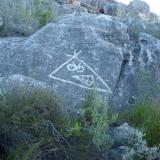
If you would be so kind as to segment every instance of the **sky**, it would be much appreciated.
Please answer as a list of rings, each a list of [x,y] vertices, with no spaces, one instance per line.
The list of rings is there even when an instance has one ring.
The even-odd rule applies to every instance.
[[[160,0],[142,0],[146,2],[150,5],[150,9],[152,13],[153,12],[159,15],[160,15]],[[133,1],[131,0],[117,0],[117,1],[127,4],[129,4],[130,1]]]

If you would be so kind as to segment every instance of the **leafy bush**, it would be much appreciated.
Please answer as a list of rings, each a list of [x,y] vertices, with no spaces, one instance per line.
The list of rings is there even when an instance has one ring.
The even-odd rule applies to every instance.
[[[17,88],[16,90],[6,94],[5,96],[1,96],[0,101],[0,139],[5,139],[0,142],[0,146],[2,146],[6,152],[1,159],[5,158],[9,160],[28,160],[37,159],[42,160],[51,157],[57,159],[64,159],[68,156],[66,150],[70,148],[69,144],[63,135],[59,130],[64,130],[68,127],[69,123],[67,116],[67,112],[62,106],[59,100],[55,95],[44,90],[31,91],[25,88]],[[57,155],[57,157],[54,156]]]
[[[70,158],[78,160],[78,159],[86,159],[88,158],[93,159],[93,154],[91,156],[90,153],[94,153],[100,158],[100,156],[97,151],[98,148],[100,152],[103,149],[107,150],[112,145],[112,141],[108,133],[109,126],[112,121],[116,118],[116,115],[110,117],[108,111],[107,98],[102,99],[98,94],[96,89],[92,90],[86,100],[84,107],[84,116],[79,115],[78,117],[74,115],[69,118],[67,110],[63,106],[60,99],[53,94],[48,91],[42,89],[35,90],[29,89],[22,87],[20,87],[0,97],[0,149],[3,148],[5,153],[0,157],[0,159],[5,160],[33,160],[40,159],[38,160],[52,159],[59,160],[70,159]]]
[[[154,76],[153,76],[151,71],[143,69],[140,69],[137,77],[137,89],[138,95],[139,97],[137,101],[143,101],[147,100],[148,101],[152,101],[153,97],[157,97],[155,96],[159,93],[160,87],[155,81]]]
[[[153,146],[158,145],[160,144],[160,107],[157,105],[151,102],[142,102],[144,103],[139,103],[134,106],[132,110],[124,111],[123,113],[119,114],[119,121],[124,121],[128,120],[130,124],[131,124],[136,127],[142,130],[145,134],[145,138],[149,146]]]
[[[114,116],[110,119],[108,109],[108,105],[107,100],[106,98],[102,99],[103,98],[98,95],[96,88],[89,93],[89,94],[85,102],[84,107],[85,112],[84,113],[84,118],[85,126],[89,132],[89,133],[92,137],[92,141],[95,146],[97,146],[97,147],[100,151],[102,146],[108,149],[111,146],[112,142],[111,138],[107,132],[109,128],[110,122],[111,124],[111,119],[113,120],[113,117],[115,118],[115,116]]]
[[[135,141],[133,145],[134,146],[130,146],[132,147],[128,149],[128,153],[127,154],[123,156],[123,160],[155,160],[160,158],[160,147],[153,147],[149,148],[147,145],[147,143],[144,139],[144,137],[145,135],[141,132],[137,130],[136,129],[135,136]]]
[[[152,23],[147,22],[149,23],[145,23],[139,20],[139,18],[134,18],[136,19],[132,22],[132,26],[129,29],[129,33],[132,39],[134,40],[138,40],[140,33],[143,32],[151,35],[155,37],[156,38],[160,39],[160,22],[154,23],[150,22]]]
[[[131,117],[131,121],[136,127],[143,128],[146,134],[146,136],[145,137],[149,145],[152,146],[160,144],[160,108],[159,106],[152,103],[140,103],[142,104],[138,104],[133,110]]]
[[[35,4],[35,7],[36,11],[35,15],[38,17],[40,26],[42,27],[44,26],[53,19],[53,14],[52,9],[50,5],[49,0],[41,0],[43,1],[39,0],[34,0]],[[45,5],[47,9],[43,10],[43,7],[41,6],[43,3],[44,7]]]

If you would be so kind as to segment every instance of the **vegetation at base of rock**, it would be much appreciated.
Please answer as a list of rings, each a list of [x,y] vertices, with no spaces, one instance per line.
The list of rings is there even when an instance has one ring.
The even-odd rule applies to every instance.
[[[132,27],[129,28],[129,33],[132,39],[134,40],[138,40],[140,33],[143,33],[141,32],[149,34],[156,38],[160,39],[160,21],[155,22],[157,23],[149,22],[145,23],[141,22],[141,21],[138,17],[134,17],[134,24],[133,22]]]
[[[147,70],[143,69],[139,70],[139,72],[137,78],[138,79],[137,82],[137,89],[138,97],[139,97],[137,101],[141,102],[144,101],[152,101],[153,97],[157,97],[155,96],[158,95],[160,88],[160,87],[155,81],[154,76],[152,72],[152,71]]]
[[[4,92],[0,99],[0,151],[4,151],[0,158],[3,160],[28,160],[41,159],[39,160],[52,159],[58,160],[69,159],[77,160],[92,158],[93,153],[101,159],[103,159],[103,152],[107,153],[112,145],[112,140],[108,131],[111,123],[116,121],[118,114],[110,115],[107,100],[108,99],[100,97],[96,89],[91,90],[91,91],[87,97],[83,107],[83,112],[78,116],[72,116],[63,106],[60,99],[52,93],[48,91],[38,89],[33,91],[23,87],[21,88],[17,88],[6,94]],[[160,156],[160,149],[158,145],[160,144],[159,137],[159,119],[160,115],[159,108],[151,103],[139,103],[130,111],[120,115],[122,120],[127,120],[138,129],[135,134],[135,138],[134,143],[128,146],[128,152],[123,156],[123,160],[153,160]],[[142,134],[141,129],[146,134]],[[147,142],[151,147],[147,147]]]
[[[37,18],[38,16],[40,27],[42,27],[46,25],[46,24],[52,20],[53,20],[54,16],[53,15],[52,9],[50,5],[49,0],[42,0],[44,1],[38,0],[34,0],[35,8],[36,9],[35,14]],[[42,10],[41,6],[42,8],[41,4],[45,5],[43,6],[47,6],[46,8],[48,9]]]
[[[61,154],[58,157],[62,159],[68,156],[66,153],[66,148],[69,148],[69,145],[63,136],[60,132],[60,128],[66,129],[69,122],[67,117],[67,113],[62,106],[58,98],[52,94],[44,90],[38,90],[33,92],[23,88],[15,89],[17,90],[7,94],[0,99],[0,134],[1,139],[0,146],[3,147],[6,153],[2,155],[1,159],[14,160],[14,159],[27,160],[35,159],[41,156],[41,159],[45,159],[47,157],[52,155],[53,158],[57,154]]]
[[[107,101],[106,99],[102,100],[98,95],[96,90],[91,91],[85,103],[84,110],[85,116],[75,117],[69,114],[69,113],[61,103],[61,99],[56,96],[52,93],[43,89],[32,90],[23,87],[19,87],[1,96],[0,97],[0,150],[4,151],[0,158],[4,160],[31,160],[38,159],[42,160],[46,159],[70,159],[77,156],[75,155],[79,153],[79,157],[84,157],[92,151],[97,152],[104,150],[109,149],[112,143],[111,139],[108,133],[109,125],[111,122],[108,111]],[[88,113],[88,109],[90,109],[90,121],[87,117]],[[99,150],[95,149],[98,148]]]
[[[120,114],[118,119],[123,120],[121,121],[126,120],[131,124],[137,128],[138,128],[144,132],[145,134],[145,138],[147,142],[148,145],[151,146],[159,145],[160,143],[160,107],[159,105],[152,102],[140,102],[142,103],[138,103],[132,108],[134,109],[130,109]]]
[[[145,135],[141,132],[137,130],[135,132],[135,137],[134,144],[128,148],[128,152],[123,156],[123,160],[154,160],[159,159],[160,155],[160,149],[159,145],[158,147],[154,146],[156,147],[148,147],[147,144],[146,140],[144,139]]]
[[[116,118],[116,115],[110,117],[109,115],[108,106],[108,102],[106,97],[102,98],[103,97],[99,96],[97,91],[95,87],[89,94],[84,105],[84,118],[85,126],[88,130],[91,136],[92,136],[92,140],[93,144],[95,144],[100,151],[102,146],[102,148],[104,148],[108,149],[111,147],[112,143],[112,141],[110,135],[106,132],[108,132],[109,126]]]
[[[0,35],[1,37],[12,36],[28,36],[35,32],[38,29],[42,27],[54,19],[54,16],[52,7],[53,1],[51,0],[24,0],[18,1],[14,0],[10,1],[2,0],[0,2],[0,16],[3,17],[4,20],[3,25],[0,30]]]

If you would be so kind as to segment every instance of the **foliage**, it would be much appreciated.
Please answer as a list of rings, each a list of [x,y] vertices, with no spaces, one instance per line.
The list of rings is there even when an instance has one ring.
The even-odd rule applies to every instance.
[[[126,110],[123,112],[119,114],[118,120],[121,121],[127,120],[131,124],[135,127],[141,129],[139,130],[143,130],[146,134],[145,133],[145,138],[147,142],[148,145],[151,146],[159,145],[160,143],[160,107],[156,104],[152,103],[154,102],[150,102],[144,101],[146,102],[137,103],[132,109]]]
[[[52,20],[53,18],[53,14],[52,9],[50,5],[49,0],[34,0],[35,4],[36,11],[35,15],[38,17],[40,26],[42,27]],[[41,6],[43,3],[44,7],[45,5],[47,9],[43,10],[43,7]]]
[[[157,25],[158,25],[158,29],[155,34],[155,37],[159,39],[160,39],[160,20],[159,18]]]
[[[42,160],[51,155],[57,159],[64,159],[69,156],[66,150],[70,148],[69,144],[65,138],[59,130],[64,130],[69,126],[69,121],[67,115],[67,111],[63,108],[62,104],[59,99],[52,93],[48,92],[44,90],[40,90],[32,91],[25,88],[18,88],[11,92],[6,94],[0,98],[0,133],[1,137],[0,138],[4,138],[6,140],[0,142],[0,146],[4,146],[8,155],[8,160],[30,160],[38,158],[38,159]],[[59,156],[55,157],[55,155],[56,154]],[[10,143],[8,148],[8,142]]]
[[[24,33],[23,34],[27,36],[29,32],[30,28],[31,21],[33,18],[33,17],[30,12],[26,9],[21,7],[19,7],[19,9],[24,20]]]
[[[0,36],[6,37],[4,36],[10,36],[13,34],[18,34],[22,35],[27,36],[31,33],[38,27],[42,27],[55,18],[54,17],[54,16],[52,8],[52,0],[26,0],[24,4],[23,1],[11,0],[1,0],[0,3],[0,14],[3,18],[4,20],[4,24],[0,32]],[[7,14],[8,16],[5,15]]]
[[[151,72],[152,71],[146,71],[148,70],[141,69],[138,74],[137,85],[137,89],[139,94],[139,98],[138,101],[142,101],[148,99],[146,100],[150,100],[154,97],[155,97],[158,92],[159,92],[160,88],[157,83],[156,84],[153,76]]]
[[[2,145],[5,151],[1,159],[14,160],[31,160],[40,159],[38,160],[53,159],[57,160],[69,159],[72,157],[76,157],[76,154],[80,156],[86,156],[93,149],[95,152],[96,147],[101,150],[103,146],[108,148],[111,144],[111,138],[107,132],[110,124],[112,120],[116,118],[116,115],[111,118],[109,117],[107,99],[101,99],[96,90],[93,90],[88,97],[85,104],[85,117],[76,117],[69,118],[68,113],[63,106],[60,99],[51,92],[39,89],[35,90],[29,89],[23,87],[19,87],[10,92],[4,93],[0,98],[0,148]],[[90,118],[87,118],[87,113]],[[5,141],[1,141],[2,138]],[[88,112],[89,108],[91,110]]]
[[[72,137],[78,137],[82,136],[82,131],[81,133],[82,126],[81,122],[79,122],[76,118],[75,120],[72,116],[72,122],[70,122],[70,128],[67,128],[67,130],[62,131],[63,135],[67,138]]]
[[[129,149],[127,154],[123,156],[123,160],[152,160],[159,159],[160,157],[160,147],[153,147],[149,148],[147,145],[147,142],[142,138],[145,136],[141,131],[140,133],[137,129],[135,132],[135,141],[132,147]]]
[[[89,94],[86,100],[84,107],[85,113],[84,111],[84,116],[85,126],[89,132],[89,133],[92,137],[92,142],[99,150],[102,146],[108,148],[111,146],[112,142],[111,138],[107,132],[108,132],[110,121],[111,123],[109,116],[107,100],[106,98],[102,99],[103,98],[98,95],[96,88],[94,88]]]
[[[74,126],[75,127],[71,128],[71,135],[76,136],[80,136],[81,132],[81,123],[77,121]]]
[[[147,102],[139,104],[135,107],[135,108],[132,113],[131,119],[132,123],[134,123],[136,127],[143,128],[146,133],[146,135],[145,137],[149,145],[151,146],[160,144],[160,108],[159,106],[152,103],[145,103]]]
[[[143,22],[138,19],[140,18],[135,18],[135,20],[131,23],[133,23],[131,27],[129,29],[129,33],[132,39],[133,37],[133,40],[138,40],[140,33],[143,32],[151,35],[159,39],[160,39],[160,22],[154,23],[148,23],[150,22],[143,23]]]

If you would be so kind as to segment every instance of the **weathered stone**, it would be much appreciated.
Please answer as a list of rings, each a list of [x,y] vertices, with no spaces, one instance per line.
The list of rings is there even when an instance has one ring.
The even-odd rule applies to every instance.
[[[146,14],[150,13],[150,9],[149,5],[145,2],[141,0],[133,0],[133,2],[132,0],[128,6],[128,10],[133,11],[131,12],[135,11],[133,12],[138,12]]]
[[[4,20],[4,25],[1,32],[1,36],[15,36],[30,35],[36,31],[44,25],[52,21],[55,21],[58,17],[75,12],[75,10],[78,10],[82,12],[87,12],[85,8],[77,4],[63,3],[66,5],[62,5],[57,2],[53,0],[42,1],[38,0],[23,0],[19,2],[20,1],[15,0],[11,1],[7,0],[3,0],[1,1],[0,2],[0,16],[2,16]]]
[[[121,16],[125,14],[126,12],[127,6],[123,4],[113,0],[100,0],[102,1],[98,0],[81,0],[81,5],[87,8],[89,12],[94,13],[94,12],[97,13],[102,13],[108,15],[117,16]]]
[[[148,21],[152,20],[151,19],[150,9],[149,5],[145,2],[140,0],[135,0],[131,1],[127,8],[127,17],[129,17],[137,19],[142,19]]]
[[[98,90],[102,93],[106,92],[111,94],[115,88],[123,58],[122,46],[128,41],[129,37],[127,33],[127,27],[119,22],[112,21],[110,17],[103,15],[95,16],[88,14],[82,14],[74,13],[76,14],[67,15],[57,21],[57,23],[49,24],[27,39],[19,38],[5,38],[0,41],[1,56],[0,63],[0,72],[2,76],[6,76],[14,74],[21,74],[45,82],[50,85],[52,85],[59,94],[64,96],[71,106],[74,106],[82,102],[89,88],[92,88],[93,84],[97,83]]]
[[[60,16],[74,12],[76,8],[76,6],[70,5],[61,5],[55,1],[53,0],[23,0],[19,1],[15,0],[9,1],[11,0],[1,0],[0,3],[0,16],[2,16],[4,23],[3,27],[0,33],[2,37],[3,36],[17,36],[30,35],[36,31],[43,26],[50,22],[55,20],[56,19]],[[84,8],[80,7],[81,11],[85,10]]]
[[[141,49],[139,59],[140,65],[144,66],[144,65],[148,66],[153,65],[159,65],[160,61],[160,56],[159,58],[160,52],[160,40],[153,37],[152,36],[145,33],[141,33],[139,38],[139,42]],[[157,72],[159,70],[156,70],[156,74]]]
[[[35,21],[35,18],[33,21],[32,13],[33,15],[34,6],[33,1],[25,0],[19,1],[15,0],[11,1],[7,0],[1,0],[0,3],[0,14],[3,18],[4,22],[4,26],[2,32],[1,30],[1,35],[4,36],[9,36],[17,34],[18,35],[23,34],[32,33],[36,30],[38,29],[38,20]]]
[[[106,0],[100,0],[102,1],[96,0],[81,0],[81,5],[83,5],[87,7],[87,6],[91,6],[95,9],[97,9],[99,11],[103,10],[103,6],[106,2]]]
[[[103,6],[103,8],[104,14],[108,15],[117,16],[124,16],[126,14],[127,10],[127,6],[124,4],[116,2],[111,2],[113,3],[105,3]]]
[[[159,36],[160,31],[159,24],[155,21],[150,22],[142,20],[142,19],[127,18],[125,21],[125,23],[128,27],[128,31],[132,39],[137,40],[138,40],[139,36],[141,32],[144,32],[156,37],[160,37],[160,34]]]
[[[53,10],[54,18],[57,19],[59,17],[61,17],[67,14],[69,14],[73,13],[77,11],[80,12],[85,12],[83,13],[87,12],[87,9],[81,6],[79,5],[81,4],[67,4],[69,3],[65,4],[62,5],[58,3],[53,1],[52,10]]]
[[[147,97],[153,99],[154,99],[159,102],[160,102],[160,40],[155,38],[150,35],[143,33],[141,33],[139,39],[139,43],[141,48],[140,51],[139,59],[138,59],[140,64],[139,69],[138,89],[141,90],[138,92],[141,92],[141,97]]]
[[[131,150],[126,146],[121,146],[110,150],[109,152],[109,156],[108,156],[110,160],[123,160],[123,157]]]
[[[114,148],[116,148],[122,146],[128,146],[132,144],[133,144],[134,140],[135,131],[134,128],[131,127],[126,123],[122,124],[121,126],[112,128],[110,131],[110,134],[114,142],[113,147]]]
[[[159,40],[152,38],[147,38],[147,47],[143,44],[146,40],[146,36],[139,36],[141,37],[138,44],[138,38],[141,31],[136,32],[136,27],[141,26],[143,31],[152,33],[154,36],[158,31],[158,22],[148,22],[144,20],[135,20],[135,18],[119,18],[117,14],[121,9],[125,9],[126,6],[121,6],[121,4],[112,0],[110,1],[82,0],[81,4],[89,4],[98,9],[102,14],[103,7],[112,5],[116,8],[116,12],[108,13],[115,16],[98,15],[88,14],[83,6],[67,4],[68,2],[62,5],[54,1],[51,6],[52,10],[57,18],[56,22],[49,24],[28,38],[6,38],[0,39],[0,47],[1,51],[0,56],[0,76],[6,76],[16,74],[24,75],[44,82],[53,87],[57,92],[65,97],[68,102],[73,106],[77,105],[84,100],[85,96],[93,84],[92,82],[96,82],[101,93],[113,91],[109,96],[109,100],[111,104],[117,107],[129,106],[130,104],[134,103],[138,96],[139,91],[139,86],[141,86],[144,93],[146,93],[142,84],[147,85],[138,78],[142,69],[148,72],[152,78],[152,82],[157,86],[159,85],[159,72],[158,68],[159,64],[158,50]],[[12,31],[17,31],[17,29],[13,30],[13,26],[15,22],[11,25]],[[74,53],[79,53],[75,58]],[[19,25],[20,18],[16,25]],[[129,6],[136,7],[133,4]],[[149,12],[146,8],[145,12]],[[136,37],[134,39],[134,31]],[[155,94],[159,94],[157,90]],[[125,22],[125,24],[120,22],[120,21]],[[8,3],[10,1],[4,1]],[[131,37],[130,40],[129,33]]]
[[[3,25],[3,20],[1,16],[0,19],[0,29]]]
[[[160,99],[160,76],[159,69],[160,61],[159,57],[160,51],[159,45],[160,47],[160,40],[155,38],[152,36],[145,33],[141,33],[139,38],[139,42],[134,45],[133,44],[132,57],[132,65],[129,65],[129,61],[126,61],[125,67],[122,67],[123,72],[114,93],[114,97],[112,98],[113,102],[116,106],[122,107],[131,105],[138,101],[142,101],[146,99],[149,101],[149,100],[153,100],[159,103]]]
[[[1,77],[0,80],[0,92],[2,95],[6,95],[4,94],[9,93],[17,89],[18,88],[20,88],[25,89],[25,88],[32,92],[33,90],[33,92],[37,90],[43,89],[53,92],[52,88],[51,88],[46,84],[43,82],[38,81],[34,79],[26,77],[22,75],[11,75],[13,76]]]

